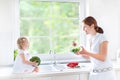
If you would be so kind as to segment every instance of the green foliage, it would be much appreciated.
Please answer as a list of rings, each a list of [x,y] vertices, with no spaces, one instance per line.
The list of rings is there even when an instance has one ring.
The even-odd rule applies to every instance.
[[[14,60],[15,60],[18,53],[18,50],[16,48],[14,51]]]
[[[66,2],[46,2],[30,0],[21,0],[20,3],[20,17],[21,21],[20,26],[20,35],[23,36],[28,36],[30,40],[30,47],[29,49],[30,53],[39,53],[43,54],[48,53],[49,50],[51,49],[57,52],[58,53],[64,53],[69,51],[72,41],[78,41],[79,39],[79,35],[80,31],[79,26],[79,5],[78,3]]]
[[[80,51],[80,47],[76,47],[72,49],[72,52],[76,53],[76,52]]]
[[[30,61],[38,63],[38,67],[40,65],[41,61],[39,57],[35,56],[33,56],[30,60]]]

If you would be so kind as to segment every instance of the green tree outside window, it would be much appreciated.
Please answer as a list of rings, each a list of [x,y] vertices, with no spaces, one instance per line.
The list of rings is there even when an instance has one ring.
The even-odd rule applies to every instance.
[[[70,46],[71,48],[72,41],[79,41],[79,35],[80,31],[79,26],[80,25],[79,22],[79,3],[75,2],[46,2],[30,0],[21,0],[20,3],[20,35],[23,36],[28,36],[30,39],[30,47],[29,49],[30,53],[34,53],[36,52],[40,54],[44,54],[48,53],[50,49],[51,49],[57,52],[58,53],[66,53],[70,51]]]

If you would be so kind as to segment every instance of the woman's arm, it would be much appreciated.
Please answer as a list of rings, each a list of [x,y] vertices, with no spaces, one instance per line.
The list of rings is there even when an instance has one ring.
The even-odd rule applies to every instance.
[[[105,61],[107,54],[107,49],[108,45],[107,47],[108,43],[109,42],[105,41],[101,43],[100,46],[100,52],[97,54],[86,51],[83,47],[82,51],[78,52],[81,54],[85,54],[92,57],[97,59],[101,61]]]
[[[89,56],[84,54],[82,54],[82,57],[86,58],[84,59],[89,59]]]

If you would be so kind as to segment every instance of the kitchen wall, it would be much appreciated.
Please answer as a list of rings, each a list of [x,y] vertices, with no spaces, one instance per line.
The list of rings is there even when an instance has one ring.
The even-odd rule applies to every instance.
[[[119,6],[120,2],[119,0],[86,0],[87,2],[87,15],[89,15],[93,16],[97,19],[99,26],[100,26],[104,29],[105,33],[107,36],[109,40],[109,51],[111,59],[115,59],[116,57],[116,51],[120,46],[120,36],[119,38],[120,30],[120,14],[120,4]],[[15,47],[14,45],[16,41],[16,38],[19,32],[16,27],[20,27],[18,25],[19,20],[19,16],[18,7],[15,7],[18,5],[19,1],[20,0],[0,0],[0,65],[9,65],[13,63],[13,51]]]
[[[120,31],[120,4],[119,6],[120,2],[119,0],[113,0],[115,1],[111,0],[89,0],[88,3],[88,7],[87,5],[88,10],[89,10],[87,15],[91,15],[95,17],[97,19],[98,23],[99,26],[103,28],[107,37],[109,41],[109,56],[112,58],[110,59],[115,59],[116,57],[116,52],[119,47],[120,49],[120,35],[119,37]]]
[[[15,40],[15,36],[19,34],[16,34],[16,32],[18,32],[15,27],[18,27],[17,12],[16,13],[17,7],[14,7],[18,4],[14,4],[19,0],[0,0],[0,65],[11,65],[13,62],[13,53]]]

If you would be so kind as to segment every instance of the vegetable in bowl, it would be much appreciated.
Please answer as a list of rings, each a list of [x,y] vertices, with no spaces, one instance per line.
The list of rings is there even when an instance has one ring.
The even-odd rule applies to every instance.
[[[80,47],[74,47],[71,51],[75,53],[79,51],[80,51]]]

